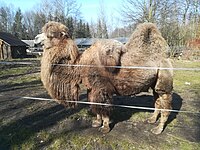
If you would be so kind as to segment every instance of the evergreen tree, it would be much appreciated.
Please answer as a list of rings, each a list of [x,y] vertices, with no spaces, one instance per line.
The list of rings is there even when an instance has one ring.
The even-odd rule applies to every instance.
[[[26,39],[30,39],[30,33],[29,35],[28,30],[25,25],[24,23],[23,25],[23,29],[21,33],[22,36],[21,39],[26,40]]]
[[[88,22],[86,25],[86,29],[85,33],[86,37],[91,38],[90,28]]]
[[[45,14],[41,13],[36,13],[34,16],[34,22],[33,20],[34,24],[34,31],[33,29],[34,34],[33,37],[37,35],[37,34],[41,32],[41,28],[43,27],[46,22],[46,19]]]
[[[97,28],[97,38],[102,38],[102,24],[100,19],[98,19]]]
[[[105,23],[103,27],[102,36],[102,38],[104,38],[108,39],[109,37],[108,38],[108,33],[106,23]]]
[[[22,39],[23,26],[22,23],[23,15],[22,17],[21,9],[19,8],[16,13],[14,18],[14,22],[12,28],[12,34],[17,37],[21,39]]]
[[[67,17],[66,24],[69,30],[69,36],[72,38],[74,38],[74,22],[72,17],[69,17],[68,19]]]
[[[78,23],[77,24],[76,34],[76,38],[84,38],[85,37],[84,32],[84,25],[81,19],[80,19]]]
[[[82,28],[82,34],[83,38],[86,38],[86,25],[87,24],[83,23]]]

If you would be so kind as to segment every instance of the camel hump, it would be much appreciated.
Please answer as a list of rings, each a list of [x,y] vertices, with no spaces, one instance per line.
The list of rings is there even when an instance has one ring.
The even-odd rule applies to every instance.
[[[103,39],[105,40],[101,40],[96,43],[100,49],[98,49],[98,57],[101,65],[104,66],[112,66],[112,67],[105,67],[108,71],[112,72],[116,70],[117,69],[113,67],[114,66],[118,66],[122,64],[120,63],[122,54],[126,52],[126,49],[124,45],[120,42],[115,40],[109,39]]]
[[[158,29],[155,24],[151,23],[142,23],[144,24],[139,24],[136,29],[134,33],[132,34],[136,36],[134,37],[142,37],[140,38],[144,37],[143,38],[144,43],[150,43],[152,40],[153,39],[159,36],[161,36],[161,33]]]
[[[155,54],[162,54],[167,57],[167,55],[166,55],[169,49],[169,47],[167,43],[163,37],[162,37],[161,33],[158,29],[156,25],[152,23],[143,23],[138,25],[128,41],[125,46],[127,47],[127,49],[133,52],[137,52],[142,54],[147,55],[153,56]]]

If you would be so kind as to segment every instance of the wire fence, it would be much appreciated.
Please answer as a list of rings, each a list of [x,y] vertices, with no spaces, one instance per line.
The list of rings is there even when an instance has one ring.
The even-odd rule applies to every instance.
[[[200,112],[190,111],[180,110],[164,109],[160,109],[148,107],[133,106],[125,105],[110,104],[102,103],[91,102],[81,101],[72,101],[66,100],[66,102],[71,103],[83,104],[88,105],[97,105],[101,106],[114,107],[126,108],[133,109],[146,110],[153,111],[157,110],[162,111],[167,111],[177,113],[185,113],[196,114],[200,114]],[[19,97],[13,97],[15,98],[26,99],[31,100],[46,101],[55,102],[54,99],[43,98],[31,97],[26,97],[28,96],[23,97],[17,96]],[[2,97],[5,95],[1,95],[0,93],[0,97]]]
[[[182,110],[164,109],[159,109],[148,107],[133,106],[127,105],[120,105],[112,104],[100,103],[81,101],[72,101],[66,100],[66,102],[71,103],[83,104],[88,105],[98,105],[110,107],[115,107],[126,108],[144,110],[154,111],[156,110],[163,111],[167,111],[177,113],[185,113],[196,114],[200,114],[200,111],[190,111]],[[200,68],[176,68],[158,67],[154,67],[136,66],[106,66],[88,65],[80,65],[62,64],[51,64],[54,66],[56,65],[68,67],[82,67],[103,68],[107,67],[109,68],[126,69],[148,69],[170,70],[174,70],[195,71],[200,71]],[[0,64],[7,65],[38,65],[37,63],[27,62],[12,62],[0,61]],[[46,101],[50,101],[54,102],[54,100],[52,99],[42,98],[22,96],[16,96],[18,97],[14,97],[14,98],[18,98],[32,100]],[[4,95],[0,94],[0,97],[4,97]],[[13,95],[12,97],[13,99]]]
[[[52,64],[53,66],[57,66],[74,67],[81,67],[98,68],[108,68],[125,69],[135,69],[152,70],[174,70],[191,71],[200,71],[200,68],[195,67],[193,68],[188,68],[190,67],[185,68],[183,67],[179,68],[175,68],[161,67],[157,67],[141,66],[109,66],[97,65],[93,65],[77,64],[78,65],[74,64]],[[9,65],[15,64],[20,65],[36,65],[36,63],[28,62],[0,62],[0,64]]]

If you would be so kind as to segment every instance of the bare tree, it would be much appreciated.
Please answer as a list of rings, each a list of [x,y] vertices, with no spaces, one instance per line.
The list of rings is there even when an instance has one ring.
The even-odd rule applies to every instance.
[[[13,24],[14,18],[14,8],[13,10],[12,6],[3,6],[1,7],[0,8],[0,31],[7,32],[11,32],[12,22]]]
[[[105,9],[104,0],[100,0],[99,3],[99,7],[100,5],[98,12],[97,28],[97,36],[100,38],[108,38],[108,35],[107,22],[106,10]]]
[[[90,30],[91,36],[92,38],[96,38],[97,37],[96,34],[97,34],[96,31],[96,24],[92,21],[94,20],[91,20],[90,25]]]
[[[160,4],[160,0],[124,0],[122,6],[122,10],[120,10],[122,15],[124,18],[123,20],[126,22],[143,22],[147,21],[148,22],[155,22],[155,20],[157,9],[158,8]]]
[[[79,17],[81,13],[80,12],[80,4],[79,6],[76,0],[43,0],[41,5],[42,7],[40,8],[43,13],[44,13],[48,20],[52,20],[57,21],[64,23],[65,23],[65,19],[69,17],[77,18]]]

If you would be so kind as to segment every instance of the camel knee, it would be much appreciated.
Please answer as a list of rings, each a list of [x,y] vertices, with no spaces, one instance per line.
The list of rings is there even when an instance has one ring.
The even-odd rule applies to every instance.
[[[154,103],[155,109],[153,115],[147,120],[149,124],[150,122],[151,124],[156,122],[160,113],[160,110],[158,109],[161,109],[161,104],[160,99],[158,93],[156,93],[155,90],[153,94],[154,94],[155,105]]]
[[[162,109],[171,109],[172,108],[171,104],[172,106],[171,102],[172,104],[172,94],[162,94],[160,97],[161,105]]]
[[[172,109],[171,103],[172,101],[172,95],[170,94],[163,94],[159,97],[160,101],[160,108],[162,109],[161,112],[161,119],[160,121],[162,125],[163,123],[163,127],[166,121],[167,121],[170,114],[170,110]]]

